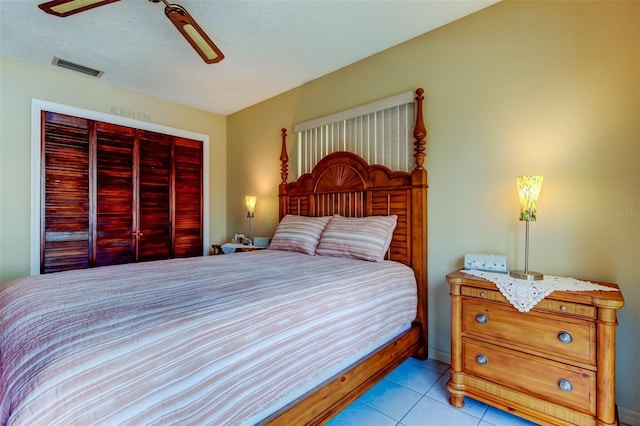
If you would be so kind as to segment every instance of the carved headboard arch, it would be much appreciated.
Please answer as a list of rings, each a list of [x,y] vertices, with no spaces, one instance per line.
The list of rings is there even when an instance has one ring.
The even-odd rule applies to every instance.
[[[371,165],[356,154],[343,151],[331,153],[320,160],[310,173],[303,174],[294,182],[287,183],[288,171],[288,157],[286,149],[287,130],[282,128],[281,173],[282,179],[279,190],[279,213],[280,219],[287,214],[293,214],[309,216],[323,216],[337,214],[350,217],[397,214],[398,222],[391,245],[388,257],[413,267],[426,264],[427,201],[426,197],[427,185],[427,174],[424,168],[426,130],[422,115],[423,89],[416,89],[416,121],[414,131],[414,151],[415,167],[411,172],[393,171],[383,165]]]
[[[356,167],[342,163],[329,165],[323,171],[321,166],[322,174],[315,179],[314,192],[341,192],[347,190],[362,190],[366,189],[367,179],[362,175],[362,171]]]

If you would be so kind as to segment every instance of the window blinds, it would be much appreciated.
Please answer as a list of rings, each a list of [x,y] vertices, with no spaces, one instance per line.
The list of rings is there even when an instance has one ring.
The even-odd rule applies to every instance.
[[[335,114],[294,125],[294,131],[297,135],[298,149],[298,176],[310,172],[318,161],[328,154],[338,151],[347,151],[359,155],[370,164],[381,164],[393,170],[410,171],[414,168],[413,145],[413,129],[415,121],[415,105],[413,92],[408,92]]]

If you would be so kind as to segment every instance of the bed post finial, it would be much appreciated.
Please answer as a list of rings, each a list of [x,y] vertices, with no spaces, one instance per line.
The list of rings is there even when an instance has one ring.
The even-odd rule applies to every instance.
[[[414,155],[416,162],[416,169],[423,169],[423,165],[425,156],[425,143],[424,139],[427,133],[424,123],[422,106],[424,98],[423,94],[424,92],[423,88],[418,88],[416,91],[416,121],[413,134],[415,139],[414,144]]]
[[[288,210],[288,199],[287,190],[288,168],[288,158],[286,146],[287,128],[281,128],[282,144],[280,157],[281,167],[281,182],[279,186],[279,218],[280,220],[287,214]]]
[[[288,158],[286,146],[287,128],[281,128],[282,144],[280,157],[281,167],[281,184],[286,184],[288,177]]]

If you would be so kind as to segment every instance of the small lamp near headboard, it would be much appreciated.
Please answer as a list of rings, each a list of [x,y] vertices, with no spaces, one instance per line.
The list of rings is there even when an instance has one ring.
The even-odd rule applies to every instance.
[[[247,211],[247,217],[249,220],[249,244],[253,246],[253,240],[251,228],[252,220],[254,216],[255,208],[257,197],[253,195],[245,195],[245,200]]]

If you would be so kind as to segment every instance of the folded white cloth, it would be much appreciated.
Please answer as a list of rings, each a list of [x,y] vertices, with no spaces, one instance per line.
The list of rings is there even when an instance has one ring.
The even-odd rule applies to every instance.
[[[514,278],[507,274],[487,272],[471,269],[462,271],[462,272],[482,278],[494,283],[505,297],[513,306],[521,312],[528,312],[539,302],[554,291],[619,291],[618,289],[568,277],[561,277],[548,275],[544,275],[543,279],[533,281]]]

